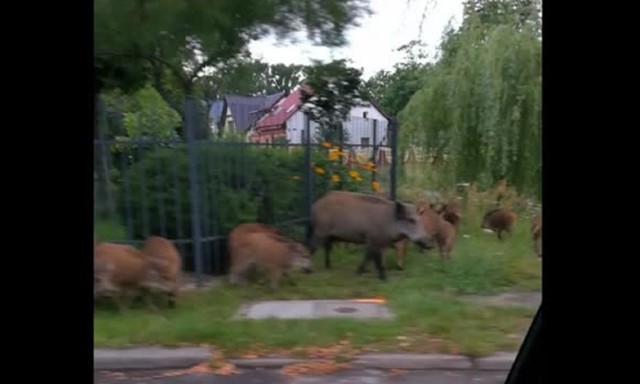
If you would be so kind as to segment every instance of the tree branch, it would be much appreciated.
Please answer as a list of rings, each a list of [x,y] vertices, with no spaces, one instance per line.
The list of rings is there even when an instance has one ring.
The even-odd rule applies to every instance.
[[[193,72],[187,79],[189,82],[193,82],[198,76],[201,71],[206,67],[214,63],[218,58],[213,56],[210,56],[195,68]]]
[[[176,67],[171,63],[159,57],[150,55],[135,54],[123,53],[105,52],[96,53],[96,56],[111,57],[118,57],[134,59],[145,60],[158,63],[163,65],[170,69],[175,76],[182,82],[186,81],[183,71]]]

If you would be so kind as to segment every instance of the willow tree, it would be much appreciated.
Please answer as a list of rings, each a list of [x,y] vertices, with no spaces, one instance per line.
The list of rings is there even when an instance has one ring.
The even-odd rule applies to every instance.
[[[487,186],[504,177],[521,192],[540,192],[541,170],[541,40],[535,26],[502,22],[488,26],[481,18],[470,15],[457,33],[449,33],[443,44],[442,58],[427,75],[426,85],[414,95],[400,116],[402,125],[400,130],[403,146],[413,142],[434,154],[449,154],[456,181],[471,181]]]

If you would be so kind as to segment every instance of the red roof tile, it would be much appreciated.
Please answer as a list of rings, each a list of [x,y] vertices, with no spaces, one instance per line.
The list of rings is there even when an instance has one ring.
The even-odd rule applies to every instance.
[[[289,95],[281,100],[272,107],[270,112],[264,115],[256,124],[257,129],[280,125],[284,124],[292,115],[296,113],[302,105],[301,92],[301,88],[298,88]]]

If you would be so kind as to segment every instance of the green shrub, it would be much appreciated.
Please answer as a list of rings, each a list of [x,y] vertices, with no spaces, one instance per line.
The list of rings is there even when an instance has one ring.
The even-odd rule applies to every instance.
[[[279,148],[263,148],[230,142],[214,142],[197,148],[196,155],[198,171],[199,207],[203,237],[226,236],[231,229],[240,223],[257,221],[275,224],[287,220],[304,217],[304,151],[291,151]],[[158,234],[172,238],[191,239],[192,233],[188,156],[185,146],[175,148],[162,148],[149,153],[140,161],[131,167],[128,173],[129,188],[119,188],[119,212],[130,212],[133,238],[140,239],[150,234]]]

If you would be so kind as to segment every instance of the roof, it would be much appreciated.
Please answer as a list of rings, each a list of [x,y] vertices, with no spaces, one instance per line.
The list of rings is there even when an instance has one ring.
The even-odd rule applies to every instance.
[[[215,121],[217,123],[221,121],[222,115],[224,111],[224,100],[217,100],[212,102],[209,113],[209,117]]]
[[[256,128],[265,128],[285,124],[288,119],[299,110],[303,103],[302,100],[302,95],[301,88],[298,88],[288,96],[280,100],[280,101],[277,105],[273,105],[270,112],[261,117],[256,124]],[[383,117],[390,121],[391,117],[384,112],[379,105],[379,104],[372,100],[367,100],[372,106],[380,112]]]
[[[284,96],[285,92],[280,92],[275,94],[263,96],[252,96],[230,95],[225,95],[224,98],[234,120],[234,123],[238,132],[245,133],[270,107]]]
[[[284,124],[302,105],[302,99],[301,88],[298,88],[286,97],[279,101],[277,105],[274,105],[269,113],[261,117],[256,126],[257,128],[275,126]]]

